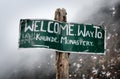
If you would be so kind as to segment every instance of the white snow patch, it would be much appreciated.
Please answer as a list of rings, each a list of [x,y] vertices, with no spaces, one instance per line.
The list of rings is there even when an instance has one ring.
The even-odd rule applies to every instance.
[[[79,68],[82,66],[79,64],[76,65],[78,69]]]
[[[112,13],[113,17],[116,13],[116,11],[113,11]]]
[[[93,77],[90,77],[90,79],[93,79]]]
[[[105,69],[105,67],[106,66],[102,65],[102,69]]]
[[[83,79],[85,79],[85,74],[82,75]]]
[[[102,74],[105,74],[107,72],[103,71],[102,70]]]
[[[115,9],[115,7],[112,7],[113,12]]]
[[[109,40],[111,38],[111,34],[108,34],[107,40]]]
[[[71,75],[70,73],[69,77],[73,76]]]
[[[76,66],[76,63],[73,63],[73,66]]]
[[[83,59],[79,59],[80,63],[84,62],[83,61]]]
[[[90,56],[93,57],[91,58],[95,60],[96,59],[98,58],[95,56]]]
[[[107,72],[106,75],[108,77],[112,74],[109,72]]]
[[[98,69],[96,69],[93,67],[92,69],[94,70],[92,71],[95,75],[96,74],[98,73]]]
[[[108,52],[110,52],[110,49],[105,50]]]

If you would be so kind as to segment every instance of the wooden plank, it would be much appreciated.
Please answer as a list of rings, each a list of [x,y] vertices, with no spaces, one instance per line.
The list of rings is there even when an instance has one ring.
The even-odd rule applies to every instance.
[[[69,53],[60,52],[56,51],[56,79],[69,79]],[[62,9],[58,8],[57,10],[56,8],[54,20],[61,21],[62,22],[66,22],[67,20],[67,16],[66,18],[67,13],[65,9],[63,7]]]

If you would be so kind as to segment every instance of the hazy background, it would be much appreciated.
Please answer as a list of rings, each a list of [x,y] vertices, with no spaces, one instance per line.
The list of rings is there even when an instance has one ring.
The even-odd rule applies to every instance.
[[[35,73],[37,69],[36,68],[40,69],[43,74],[48,74],[53,72],[53,76],[54,74],[54,66],[55,62],[54,61],[55,51],[53,51],[45,49],[20,49],[18,48],[19,30],[19,23],[20,19],[54,19],[54,13],[57,8],[65,8],[67,11],[67,21],[70,22],[87,23],[91,23],[95,24],[100,25],[104,23],[109,24],[110,21],[102,21],[99,18],[107,18],[104,16],[107,16],[109,20],[109,18],[106,14],[100,13],[99,15],[99,11],[104,9],[102,8],[104,8],[108,7],[112,9],[113,7],[114,6],[119,3],[119,0],[77,0],[75,1],[71,0],[0,0],[0,79],[8,79],[12,76],[11,75],[15,76],[15,73],[20,72],[21,76],[23,73],[21,73],[25,70],[27,70],[28,74],[30,72]],[[72,61],[76,56],[72,54],[71,53],[71,57]],[[98,18],[96,19],[95,16],[100,17]],[[79,67],[80,66],[78,63],[78,65],[74,64]],[[108,34],[108,36],[111,36],[111,34]],[[73,60],[72,64],[74,62]],[[94,19],[93,17],[94,15]]]

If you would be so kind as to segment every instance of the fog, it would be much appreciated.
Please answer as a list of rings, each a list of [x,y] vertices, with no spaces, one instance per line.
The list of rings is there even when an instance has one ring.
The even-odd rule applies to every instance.
[[[87,23],[91,23],[100,25],[101,24],[100,20],[96,21],[93,19],[89,19],[91,18],[95,15],[93,14],[99,13],[99,11],[105,7],[112,7],[120,1],[118,0],[81,0],[77,1],[69,0],[59,0],[61,1],[52,0],[48,1],[48,0],[11,0],[13,1],[5,0],[0,0],[0,79],[6,77],[6,79],[7,79],[6,75],[10,76],[10,73],[14,72],[18,72],[21,70],[27,69],[31,71],[34,67],[43,68],[47,68],[47,69],[42,69],[45,71],[42,73],[51,72],[55,72],[54,67],[55,61],[54,63],[55,57],[55,52],[54,50],[42,49],[32,49],[26,48],[28,49],[22,49],[18,48],[19,34],[19,25],[20,19],[53,19],[54,17],[54,13],[57,8],[65,8],[67,11],[67,20],[68,22]],[[75,58],[73,54],[71,54],[71,59]],[[50,65],[51,69],[49,71],[47,67]],[[102,16],[103,14],[99,15]]]

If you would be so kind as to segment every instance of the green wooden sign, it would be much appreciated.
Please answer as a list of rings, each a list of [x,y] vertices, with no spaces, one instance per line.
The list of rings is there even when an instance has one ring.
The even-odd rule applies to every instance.
[[[105,48],[105,42],[104,44],[105,38],[105,31],[99,26],[83,24],[73,23],[60,22],[52,20],[32,19],[34,20],[28,19],[21,19],[20,22],[20,35],[19,44],[19,48],[46,48],[53,49],[64,52],[69,52],[86,53],[91,53],[104,54]]]

